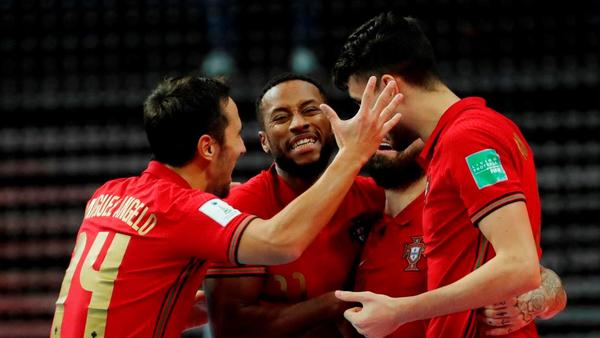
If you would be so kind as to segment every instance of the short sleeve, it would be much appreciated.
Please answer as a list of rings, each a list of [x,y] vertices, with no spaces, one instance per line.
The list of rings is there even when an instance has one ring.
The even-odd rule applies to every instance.
[[[520,176],[517,169],[520,165],[516,161],[520,159],[513,154],[512,145],[502,133],[501,127],[495,128],[483,128],[479,127],[459,129],[449,137],[442,150],[448,159],[449,173],[458,189],[461,198],[468,211],[469,216],[473,224],[477,225],[482,219],[495,210],[503,206],[520,200],[524,201],[525,197]]]
[[[266,193],[261,185],[255,184],[251,186],[247,184],[239,186],[232,190],[225,200],[228,203],[237,209],[257,216],[266,219],[271,218],[276,210],[271,210],[270,196]]]
[[[265,266],[253,265],[227,265],[211,264],[207,270],[206,278],[212,278],[235,277],[242,277],[255,276],[259,277],[267,275],[267,269]]]
[[[255,216],[241,212],[224,201],[210,194],[203,193],[187,199],[181,210],[183,216],[180,220],[183,230],[178,232],[176,250],[182,250],[187,254],[211,261],[232,264],[237,264],[237,252],[242,234],[250,222]]]

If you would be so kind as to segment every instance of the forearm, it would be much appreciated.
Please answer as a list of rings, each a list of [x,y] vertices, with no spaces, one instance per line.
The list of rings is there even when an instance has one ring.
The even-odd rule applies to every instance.
[[[351,187],[365,160],[351,153],[345,153],[341,150],[320,178],[306,191],[289,204],[281,211],[269,220],[254,220],[249,226],[240,245],[238,258],[241,263],[268,264],[283,264],[298,258],[319,232],[329,221]]]
[[[452,284],[410,298],[410,302],[415,304],[413,320],[425,319],[477,308],[512,297],[539,286],[539,269],[536,262],[528,262],[516,256],[498,255],[478,269]]]
[[[345,309],[340,306],[340,302],[330,293],[295,304],[289,304],[262,302],[256,305],[241,305],[235,312],[235,318],[228,318],[228,322],[224,322],[221,328],[215,330],[216,337],[254,336],[267,337],[290,337],[303,334],[325,323],[331,323],[334,319],[342,314]]]

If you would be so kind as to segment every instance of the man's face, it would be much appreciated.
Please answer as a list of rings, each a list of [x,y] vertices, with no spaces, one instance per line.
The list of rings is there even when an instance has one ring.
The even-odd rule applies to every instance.
[[[236,163],[239,157],[247,151],[241,136],[242,125],[235,102],[229,97],[228,101],[221,106],[222,110],[228,121],[227,126],[224,131],[224,139],[221,145],[216,144],[216,160],[211,164],[214,170],[217,174],[210,184],[210,188],[206,190],[223,199],[229,194],[229,189],[231,182],[231,176]]]
[[[325,101],[317,87],[308,82],[300,80],[292,80],[278,84],[266,92],[262,100],[261,108],[264,124],[264,132],[260,132],[261,145],[265,151],[271,154],[279,168],[294,176],[306,177],[319,175],[325,168],[334,149],[334,139],[329,121],[318,106]]]
[[[400,122],[393,128],[387,136],[383,139],[379,149],[368,162],[365,168],[369,175],[373,177],[377,184],[387,189],[401,188],[415,181],[423,175],[422,170],[416,160],[423,148],[424,144],[417,134],[408,128]],[[348,92],[351,98],[357,103],[361,103],[362,95],[368,81],[365,77],[351,76],[348,82]],[[381,83],[376,91],[376,96],[383,89]]]
[[[406,187],[417,180],[423,175],[423,171],[417,161],[417,159],[424,146],[423,142],[418,135],[401,126],[396,128],[383,139],[377,152],[370,158],[365,167],[367,172],[376,182],[380,186],[386,189],[394,189]]]

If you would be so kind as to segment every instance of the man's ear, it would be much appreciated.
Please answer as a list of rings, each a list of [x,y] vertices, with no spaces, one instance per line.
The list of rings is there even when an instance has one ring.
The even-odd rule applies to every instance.
[[[398,93],[400,93],[400,89],[403,83],[402,80],[395,76],[386,73],[381,76],[381,89],[385,88],[386,85],[391,81],[395,81],[396,83],[396,88],[394,88],[394,92],[393,93],[394,95]]]
[[[209,135],[205,134],[199,138],[197,146],[197,150],[200,157],[208,160],[212,160],[215,156],[217,149],[218,145],[214,138]]]
[[[267,139],[266,133],[263,131],[259,131],[258,133],[260,142],[262,148],[265,153],[270,154],[271,150],[270,149],[269,143]]]

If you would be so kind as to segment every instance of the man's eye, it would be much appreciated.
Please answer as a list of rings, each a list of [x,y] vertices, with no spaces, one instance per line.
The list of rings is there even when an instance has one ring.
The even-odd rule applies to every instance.
[[[286,120],[287,116],[285,115],[277,115],[273,116],[271,120],[274,122],[282,122]]]
[[[316,114],[321,113],[321,109],[320,109],[316,107],[309,107],[304,110],[304,114]]]

